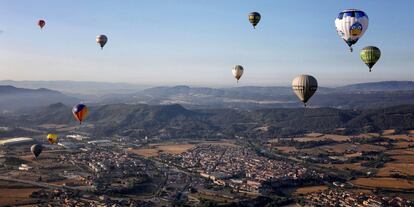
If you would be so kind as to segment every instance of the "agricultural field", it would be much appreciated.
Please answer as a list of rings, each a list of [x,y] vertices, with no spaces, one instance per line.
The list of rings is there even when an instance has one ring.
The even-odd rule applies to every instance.
[[[414,188],[414,182],[409,180],[393,178],[359,178],[350,182],[355,185],[360,186],[371,188],[387,188],[391,189],[408,190],[413,190]]]
[[[399,141],[405,141],[414,142],[414,136],[411,134],[398,134],[396,135],[384,135],[384,137],[394,140]]]
[[[308,134],[304,137],[302,137],[294,138],[295,141],[303,142],[316,141],[321,141],[330,139],[338,142],[349,141],[350,139],[350,137],[342,135],[328,134],[310,133],[312,134]]]
[[[134,149],[130,149],[130,151],[144,157],[153,157],[158,156],[161,152],[173,154],[179,154],[188,150],[196,146],[193,144],[182,144],[168,143],[164,143],[162,144],[151,144],[148,148]]]
[[[320,192],[325,190],[329,188],[328,187],[324,185],[319,185],[321,186],[310,186],[297,188],[293,193],[293,195],[303,195],[316,192]]]
[[[320,164],[318,165],[327,168],[329,168],[335,170],[335,169],[346,170],[353,170],[362,171],[367,169],[360,164],[362,163],[348,163],[344,164]]]
[[[214,145],[218,145],[231,147],[235,147],[236,145],[234,141],[228,140],[222,140],[217,141],[202,141],[187,143],[186,142],[182,143],[170,142],[149,144],[148,147],[143,148],[135,149],[130,148],[129,151],[139,155],[147,158],[150,157],[154,157],[159,155],[160,153],[179,154],[189,150],[199,145],[205,145],[203,144]]]
[[[276,149],[284,153],[288,153],[297,152],[298,150],[297,148],[293,147],[281,146],[283,147],[276,147]]]
[[[398,175],[409,176],[414,176],[414,164],[401,163],[397,163],[392,162],[384,164],[384,167],[380,168],[376,176],[386,177],[398,174]]]
[[[17,202],[24,200],[29,199],[31,194],[35,191],[39,190],[39,188],[0,188],[0,206],[14,206],[18,203]]]

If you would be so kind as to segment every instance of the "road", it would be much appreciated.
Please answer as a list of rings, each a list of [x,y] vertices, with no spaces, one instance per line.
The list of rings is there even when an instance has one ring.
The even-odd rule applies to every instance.
[[[54,189],[58,189],[62,190],[66,189],[75,190],[90,190],[93,188],[90,186],[76,186],[78,187],[65,186],[53,184],[42,182],[26,180],[18,179],[13,178],[5,176],[0,176],[0,180],[8,181],[12,182],[16,182],[26,184],[43,188]]]

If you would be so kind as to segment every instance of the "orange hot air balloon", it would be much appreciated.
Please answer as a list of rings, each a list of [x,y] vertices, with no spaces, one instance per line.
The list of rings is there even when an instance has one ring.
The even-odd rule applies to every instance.
[[[88,107],[87,109],[86,105],[82,104],[78,104],[73,107],[72,112],[76,120],[78,120],[80,123],[81,124],[84,119],[85,119],[88,114]]]
[[[45,25],[46,24],[44,20],[43,21],[42,19],[38,21],[38,26],[42,29]]]

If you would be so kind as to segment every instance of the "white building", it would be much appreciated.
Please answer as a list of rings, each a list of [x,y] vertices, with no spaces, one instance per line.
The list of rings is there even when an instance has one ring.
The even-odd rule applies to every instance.
[[[32,167],[26,164],[21,164],[21,167],[20,165],[18,169],[22,171],[30,171],[28,170],[32,169]]]

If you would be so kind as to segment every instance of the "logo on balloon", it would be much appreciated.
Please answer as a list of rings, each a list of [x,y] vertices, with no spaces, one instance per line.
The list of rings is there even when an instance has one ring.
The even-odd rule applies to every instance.
[[[363,29],[361,24],[358,22],[357,22],[353,24],[350,29],[350,32],[352,36],[358,36],[362,33],[362,29]]]

